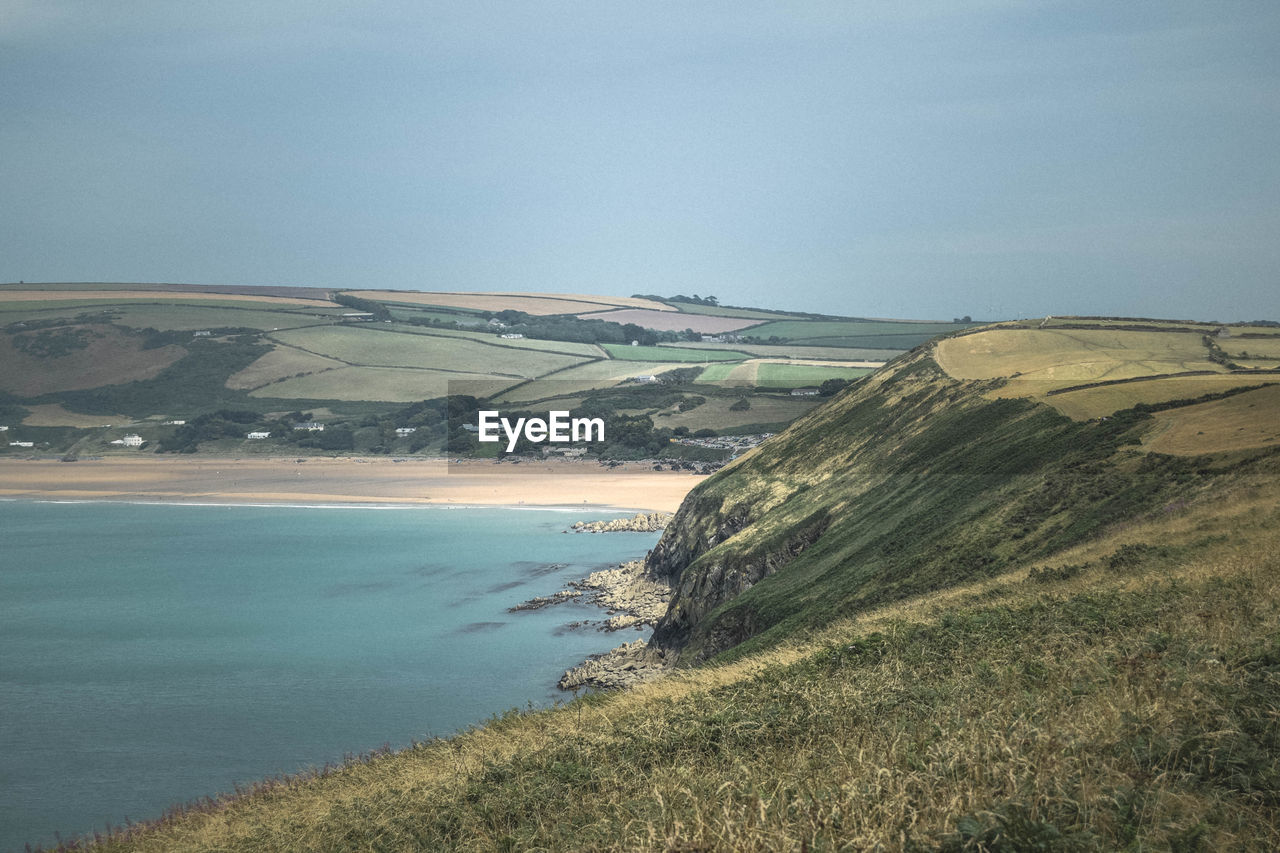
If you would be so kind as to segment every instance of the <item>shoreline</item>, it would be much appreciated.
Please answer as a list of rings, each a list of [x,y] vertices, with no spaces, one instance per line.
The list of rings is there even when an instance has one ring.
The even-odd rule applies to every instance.
[[[179,458],[150,456],[138,458],[111,457],[70,463],[51,459],[0,459],[0,499],[57,502],[113,502],[202,505],[403,508],[430,506],[465,508],[498,507],[572,511],[583,508],[606,508],[612,511],[675,511],[687,493],[707,475],[653,470],[651,464],[627,463],[612,469],[594,463],[560,460],[525,461],[518,464],[477,461],[450,462],[440,459],[403,459],[356,457],[247,457]]]

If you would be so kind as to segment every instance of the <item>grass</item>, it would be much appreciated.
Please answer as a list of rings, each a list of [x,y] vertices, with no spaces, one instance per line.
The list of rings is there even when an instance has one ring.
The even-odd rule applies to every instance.
[[[922,343],[937,335],[956,331],[975,324],[931,323],[886,320],[844,321],[824,321],[782,320],[753,327],[747,334],[761,338],[775,336],[798,340],[837,338],[873,338],[885,336],[897,339],[909,338],[915,342],[904,346],[900,339],[889,346],[905,348]]]
[[[1140,403],[1153,404],[1182,399],[1192,399],[1246,385],[1258,384],[1268,379],[1280,381],[1280,377],[1254,377],[1221,374],[1154,379],[1149,381],[1088,388],[1040,398],[1074,420],[1085,420],[1107,416]],[[1024,384],[1015,380],[995,393],[1019,395],[1024,389],[1029,396],[1040,395],[1043,385]]]
[[[951,338],[938,342],[937,361],[953,378],[976,379],[1017,376],[1025,383],[1043,382],[1045,389],[1062,385],[1198,370],[1222,372],[1222,368],[1211,361],[1200,334],[1189,332],[1145,332],[1101,330],[1011,329],[1005,328]]]
[[[754,394],[749,397],[750,409],[734,411],[729,408],[738,400],[737,396],[721,397],[709,397],[704,404],[685,412],[680,412],[673,410],[653,416],[655,426],[672,428],[682,426],[694,431],[704,428],[714,429],[719,432],[757,423],[775,423],[792,421],[819,405],[819,401],[813,398],[799,398]]]
[[[609,311],[597,310],[580,316],[623,324],[632,323],[650,329],[681,332],[690,329],[703,334],[714,334],[739,330],[754,325],[757,321],[747,319],[680,313],[673,311],[666,312],[640,309],[618,309]]]
[[[227,388],[250,391],[289,378],[347,366],[342,362],[313,354],[289,346],[277,345],[270,351],[240,371],[228,378],[225,384]]]
[[[1184,455],[1234,451],[1280,445],[1280,384],[1266,387],[1217,400],[1155,413],[1155,427],[1144,444],[1152,452]]]
[[[504,714],[462,735],[356,761],[306,777],[273,779],[246,795],[193,804],[160,823],[106,840],[103,850],[347,850],[351,849],[708,851],[863,850],[1275,849],[1279,844],[1280,734],[1275,712],[1280,705],[1280,559],[1275,548],[1278,519],[1274,481],[1265,492],[1241,492],[1094,541],[1063,556],[1085,567],[1073,573],[1037,563],[985,580],[867,612],[754,656],[677,674],[631,691],[584,697],[559,710]],[[1173,555],[1140,544],[1168,540],[1180,549]]]
[[[4,370],[0,372],[0,390],[28,397],[73,390],[89,389],[104,385],[113,385],[156,377],[163,370],[179,361],[187,353],[182,347],[173,345],[144,349],[142,340],[110,325],[95,324],[78,328],[86,333],[85,346],[55,357],[43,357],[19,350],[14,344],[27,339],[35,340],[29,332],[18,335],[0,334],[0,363],[4,363]]]
[[[777,388],[789,388],[807,385],[818,385],[828,379],[856,379],[870,374],[873,369],[856,367],[841,367],[825,365],[785,364],[766,362],[758,365],[756,384],[762,387]]]
[[[485,396],[497,393],[521,380],[514,377],[500,378],[489,374],[389,367],[342,367],[288,379],[263,386],[250,393],[251,397],[267,400],[317,400],[370,401],[405,403],[445,396],[448,392]],[[453,387],[452,383],[467,383],[469,390]]]
[[[522,401],[577,394],[588,390],[611,387],[630,377],[646,375],[655,375],[679,366],[671,362],[637,362],[609,359],[578,365],[522,385],[501,396],[500,400]]]
[[[660,346],[678,346],[695,349],[726,350],[764,357],[785,358],[794,360],[823,359],[854,361],[886,361],[902,351],[881,349],[846,347],[827,347],[803,345],[779,345],[712,343],[690,342],[677,345],[667,343]]]
[[[692,363],[710,361],[735,361],[747,358],[747,354],[736,351],[691,349],[672,346],[633,346],[607,343],[601,345],[613,359],[632,361],[660,361]]]
[[[315,354],[363,367],[412,367],[490,375],[497,377],[532,378],[582,362],[580,357],[482,343],[471,338],[402,333],[358,326],[331,326],[273,333],[272,338]]]

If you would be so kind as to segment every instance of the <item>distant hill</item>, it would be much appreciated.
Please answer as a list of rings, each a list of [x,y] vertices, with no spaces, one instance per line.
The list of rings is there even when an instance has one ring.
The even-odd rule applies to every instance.
[[[649,298],[559,294],[435,292],[167,284],[20,283],[0,285],[0,424],[11,427],[13,439],[33,442],[12,452],[74,455],[153,451],[437,454],[463,447],[444,427],[397,434],[395,429],[427,425],[407,422],[404,408],[451,394],[532,404],[612,389],[631,391],[634,376],[681,376],[685,396],[623,405],[653,419],[652,428],[761,433],[779,430],[818,401],[790,397],[791,388],[858,378],[908,347],[965,324],[865,321],[729,309]],[[220,412],[238,412],[235,428],[180,434],[170,421],[191,421]],[[293,436],[288,419],[296,412],[341,433],[342,439]],[[741,396],[756,400],[755,415],[727,411]],[[114,444],[127,434],[139,435],[145,444],[125,450]],[[681,401],[716,398],[699,412]],[[268,440],[248,443],[250,432],[272,432]],[[699,364],[702,373],[678,373]]]
[[[473,731],[305,778],[272,781],[235,798],[203,804],[107,841],[107,850],[530,849],[669,850],[880,849],[914,850],[1272,849],[1280,827],[1280,399],[1272,367],[1240,364],[1275,343],[1261,332],[1174,324],[1090,324],[1010,324],[958,334],[914,349],[824,403],[693,490],[646,561],[650,572],[677,590],[645,653],[678,663],[666,676],[632,690],[585,695],[563,709],[502,715]]]

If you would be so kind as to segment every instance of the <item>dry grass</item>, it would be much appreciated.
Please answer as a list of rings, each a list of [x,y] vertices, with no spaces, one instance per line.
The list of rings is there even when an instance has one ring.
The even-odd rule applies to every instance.
[[[845,620],[808,638],[733,663],[685,671],[625,693],[585,698],[562,710],[505,716],[469,733],[349,765],[314,778],[278,780],[247,796],[204,805],[107,846],[111,850],[590,850],[975,849],[1275,849],[1279,844],[1280,653],[1275,626],[1280,619],[1280,495],[1274,482],[1238,482],[1232,492],[1113,532],[1042,564]]]
[[[943,340],[936,347],[936,360],[948,374],[957,379],[989,379],[1001,377],[1019,377],[1024,383],[1044,382],[1046,388],[1072,384],[1196,370],[1221,372],[1222,368],[1209,360],[1201,335],[1190,332],[1147,332],[1100,330],[1014,329],[1002,328]]]
[[[289,378],[344,367],[345,363],[287,346],[276,346],[272,351],[261,357],[245,368],[227,379],[226,387],[236,390],[253,390]]]
[[[1280,445],[1280,384],[1217,400],[1157,413],[1155,429],[1150,433],[1145,446],[1154,452],[1187,455],[1240,450]]]
[[[1243,386],[1255,385],[1267,381],[1280,381],[1280,376],[1202,375],[1160,379],[1083,389],[1050,396],[1037,395],[1030,387],[1026,396],[1035,396],[1075,420],[1086,420],[1105,416],[1141,403],[1154,404],[1176,400],[1193,399]],[[998,393],[1005,396],[1021,387],[1015,379]]]

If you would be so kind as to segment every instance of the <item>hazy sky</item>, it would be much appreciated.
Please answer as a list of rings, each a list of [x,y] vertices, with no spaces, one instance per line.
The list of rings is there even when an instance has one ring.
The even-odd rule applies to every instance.
[[[458,2],[0,0],[0,281],[154,281],[366,287],[716,294],[724,302],[862,315],[941,318],[1093,313],[1220,319],[1280,318],[1280,2],[1253,2],[668,2]]]

